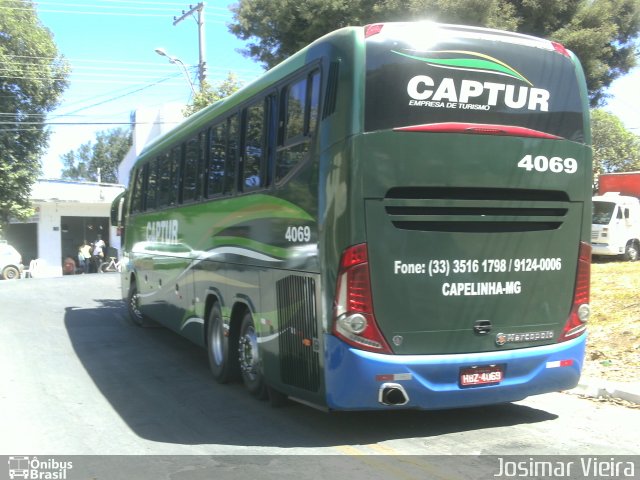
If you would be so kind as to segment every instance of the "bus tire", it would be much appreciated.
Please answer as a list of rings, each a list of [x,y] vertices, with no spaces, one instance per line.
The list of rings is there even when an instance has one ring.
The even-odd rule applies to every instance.
[[[133,281],[129,289],[128,299],[127,303],[130,321],[137,326],[141,327],[145,326],[145,317],[141,312],[139,308],[139,296],[136,284]]]
[[[637,261],[640,257],[640,249],[636,240],[630,240],[627,244],[625,248],[624,259],[627,261]]]
[[[238,360],[242,379],[245,386],[251,395],[259,399],[266,399],[267,393],[266,386],[262,372],[257,339],[257,334],[252,316],[250,312],[246,311],[242,320],[238,345]]]
[[[238,369],[238,359],[235,355],[230,355],[230,330],[225,328],[221,310],[219,303],[215,302],[212,306],[209,314],[207,330],[207,350],[210,369],[216,381],[222,384],[229,382],[237,377]]]

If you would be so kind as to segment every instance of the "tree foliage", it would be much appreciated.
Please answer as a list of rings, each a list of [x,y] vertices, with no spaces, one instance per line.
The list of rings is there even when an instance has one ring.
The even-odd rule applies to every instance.
[[[321,36],[343,26],[382,22],[427,19],[444,22],[496,28],[539,36],[560,42],[578,55],[584,67],[592,106],[602,105],[606,99],[606,89],[614,79],[626,73],[635,65],[637,53],[637,39],[640,28],[640,2],[636,0],[567,0],[555,2],[547,0],[240,0],[232,9],[235,21],[230,25],[231,32],[241,39],[249,42],[243,53],[270,68]]]
[[[617,116],[600,109],[591,110],[593,150],[593,173],[596,178],[602,173],[608,173],[640,170],[640,137],[627,130]]]
[[[64,165],[61,178],[72,180],[100,181],[108,183],[117,183],[117,173],[118,167],[128,152],[132,144],[132,134],[131,130],[119,128],[97,133],[95,143],[89,142],[83,144],[75,151],[70,151],[60,157]]]
[[[69,69],[65,60],[58,52],[50,31],[42,25],[37,17],[33,4],[28,0],[0,0],[0,7],[19,7],[14,10],[1,10],[0,19],[0,227],[12,218],[23,219],[31,215],[30,191],[41,171],[40,158],[47,147],[49,134],[43,123],[47,113],[55,108],[62,93],[66,87]]]
[[[243,85],[241,83],[233,72],[229,72],[227,78],[213,86],[205,83],[193,99],[192,103],[185,108],[183,112],[185,117],[191,116],[193,114],[209,105],[217,101],[227,97],[239,89]]]

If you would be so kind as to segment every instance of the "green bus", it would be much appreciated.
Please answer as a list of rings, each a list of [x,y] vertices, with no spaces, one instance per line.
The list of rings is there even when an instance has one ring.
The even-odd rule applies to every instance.
[[[317,40],[237,93],[202,110],[145,148],[132,168],[130,185],[120,207],[123,244],[122,292],[135,323],[158,322],[207,349],[213,377],[219,382],[242,381],[252,395],[279,403],[287,397],[325,410],[442,409],[516,401],[531,395],[572,388],[578,383],[583,361],[589,306],[591,198],[591,150],[587,91],[579,60],[560,44],[520,34],[461,26],[419,22],[378,24],[340,29]]]

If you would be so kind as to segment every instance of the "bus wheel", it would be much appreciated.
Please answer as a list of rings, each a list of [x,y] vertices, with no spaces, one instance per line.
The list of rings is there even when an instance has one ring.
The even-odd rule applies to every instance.
[[[627,243],[625,250],[624,259],[628,261],[637,261],[640,257],[640,251],[637,242],[632,240]]]
[[[216,301],[212,307],[209,316],[207,334],[207,347],[210,369],[215,379],[220,383],[227,383],[235,378],[237,372],[237,358],[233,356],[229,355],[230,334],[229,330],[224,324],[220,307]]]
[[[238,346],[238,357],[240,370],[243,382],[248,391],[254,396],[260,399],[265,399],[267,393],[263,375],[260,371],[260,362],[256,330],[252,317],[250,312],[246,312],[242,321]]]
[[[129,290],[128,302],[128,306],[129,316],[132,322],[136,325],[141,327],[145,325],[145,321],[144,317],[139,308],[139,296],[136,285],[135,283],[132,283]]]

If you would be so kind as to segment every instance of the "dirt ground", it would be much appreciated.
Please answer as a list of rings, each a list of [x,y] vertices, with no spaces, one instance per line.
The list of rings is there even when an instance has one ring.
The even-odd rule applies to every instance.
[[[618,260],[595,260],[592,265],[591,278],[591,302],[592,314],[589,322],[587,348],[583,376],[619,382],[640,382],[640,262],[626,262]]]

